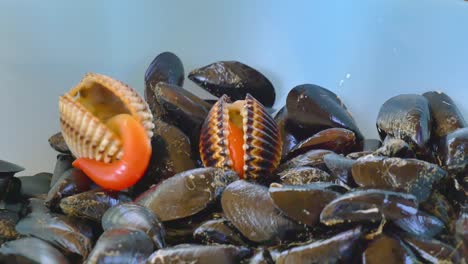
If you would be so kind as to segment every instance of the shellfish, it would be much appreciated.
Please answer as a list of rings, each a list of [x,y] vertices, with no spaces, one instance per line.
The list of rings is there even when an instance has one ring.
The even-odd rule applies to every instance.
[[[129,114],[140,122],[144,126],[149,140],[152,137],[154,125],[152,122],[152,115],[146,102],[129,86],[121,82],[104,75],[93,73],[88,73],[77,86],[73,88],[67,93],[59,98],[60,123],[63,136],[73,155],[78,158],[84,157],[108,163],[122,157],[122,143],[114,129],[109,127],[106,122],[113,117],[119,114]]]
[[[262,176],[271,174],[277,167],[281,159],[282,143],[277,125],[270,115],[267,113],[262,104],[248,93],[245,100],[241,100],[231,103],[226,95],[222,96],[210,111],[202,127],[199,146],[200,148],[200,154],[203,164],[207,167],[215,167],[228,169],[232,169],[238,173],[241,178],[252,179],[257,179]]]
[[[81,169],[101,187],[109,189],[121,190],[129,187],[139,180],[144,173],[148,165],[151,153],[150,140],[153,134],[152,130],[154,126],[148,104],[128,85],[104,75],[90,73],[85,76],[81,82],[67,93],[59,98],[60,123],[63,136],[73,155],[78,158],[72,165]]]

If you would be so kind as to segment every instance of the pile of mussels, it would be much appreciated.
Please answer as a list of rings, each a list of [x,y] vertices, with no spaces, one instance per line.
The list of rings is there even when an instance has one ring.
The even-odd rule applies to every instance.
[[[100,189],[80,170],[72,167],[73,157],[59,132],[49,139],[51,146],[59,152],[53,173],[41,173],[28,177],[13,177],[24,168],[0,160],[0,263],[185,263],[421,263],[465,263],[468,255],[468,211],[465,198],[468,187],[468,126],[453,101],[445,93],[433,92],[398,95],[385,102],[379,112],[376,125],[381,139],[364,139],[352,116],[336,94],[317,85],[305,84],[294,87],[288,94],[286,105],[271,117],[267,114],[254,120],[267,127],[273,123],[279,137],[263,136],[265,143],[259,152],[251,154],[259,168],[276,156],[270,143],[281,141],[275,171],[259,170],[255,177],[242,177],[232,170],[203,166],[211,157],[199,149],[213,147],[200,136],[203,125],[216,101],[201,99],[183,88],[184,70],[180,58],[166,51],[155,58],[145,74],[145,96],[154,118],[151,161],[144,177],[133,187],[121,192]],[[268,109],[275,102],[275,91],[269,80],[255,69],[236,61],[221,61],[193,71],[187,77],[222,100],[227,100],[225,94],[233,101],[251,97]],[[258,133],[254,126],[249,133]],[[228,151],[220,147],[219,154]]]

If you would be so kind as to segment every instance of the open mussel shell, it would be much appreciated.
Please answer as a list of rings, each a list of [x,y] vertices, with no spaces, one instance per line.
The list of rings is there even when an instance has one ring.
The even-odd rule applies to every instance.
[[[291,131],[302,140],[308,137],[312,134],[320,131],[326,128],[331,128],[335,127],[348,129],[354,132],[357,140],[362,140],[363,137],[353,118],[343,103],[336,94],[326,89],[316,85],[308,84],[303,84],[295,87],[290,91],[287,97],[286,105],[288,113],[288,126],[291,126]]]
[[[115,228],[130,228],[142,230],[144,232],[150,237],[157,248],[165,248],[165,230],[162,224],[156,215],[152,211],[145,207],[132,203],[125,203],[109,208],[102,217],[102,226],[104,231]]]
[[[361,158],[353,165],[352,172],[353,177],[357,185],[367,188],[378,188],[382,189],[406,192],[415,195],[419,201],[423,201],[427,199],[431,193],[434,185],[447,176],[447,172],[436,165],[421,160],[413,159],[387,158],[369,156]]]
[[[446,94],[442,92],[431,91],[423,94],[424,97],[428,100],[431,113],[433,121],[433,125],[432,132],[435,137],[440,138],[460,128],[467,127],[467,124],[463,116],[456,105],[450,97]]]
[[[128,195],[122,192],[113,191],[109,191],[98,188],[63,198],[59,204],[61,210],[68,216],[90,220],[95,222],[100,223],[102,217],[107,210],[112,207],[122,203],[130,202],[133,200]]]
[[[228,140],[230,132],[230,122],[242,130],[243,136],[243,169],[244,178],[255,180],[262,180],[272,174],[280,162],[282,145],[278,129],[275,122],[260,103],[254,98],[251,95],[247,94],[244,100],[231,103],[227,96],[222,96],[219,100],[212,108],[202,127],[200,139],[200,154],[203,164],[207,167],[214,167],[228,169],[233,169],[234,163],[230,153],[230,144],[235,144]]]
[[[468,162],[468,128],[461,128],[449,133],[440,140],[438,148],[438,156],[440,160],[442,166],[446,167],[449,171],[457,173],[462,172],[466,169]]]
[[[70,150],[67,144],[66,143],[64,138],[61,132],[58,132],[50,137],[48,140],[49,143],[52,148],[58,152],[66,154],[70,153]]]
[[[24,170],[24,168],[18,165],[8,162],[9,161],[0,160],[0,177],[7,176],[13,176],[15,173],[20,172]]]
[[[227,186],[222,195],[221,202],[225,216],[245,237],[254,242],[269,244],[274,244],[296,237],[299,232],[303,230],[302,226],[283,215],[275,206],[268,193],[268,188],[262,185],[246,182],[248,181],[240,180],[234,182]]]
[[[37,263],[60,264],[68,264],[69,262],[65,256],[57,249],[48,243],[40,239],[32,237],[27,237],[12,241],[7,242],[0,247],[0,263]]]
[[[354,251],[358,246],[358,243],[363,234],[362,229],[359,227],[340,233],[327,239],[319,240],[299,246],[291,248],[282,252],[275,263],[281,264],[292,263],[345,263],[352,259]]]
[[[158,216],[161,221],[167,221],[179,219],[195,215],[213,204],[218,200],[224,189],[228,184],[238,179],[238,176],[232,171],[214,168],[200,168],[187,171],[177,174],[145,192],[136,199],[136,203],[149,208]]]
[[[234,61],[219,61],[195,70],[189,73],[188,78],[215,96],[220,97],[225,94],[229,96],[233,101],[238,100],[243,100],[247,94],[250,94],[267,107],[271,107],[275,101],[275,89],[271,83],[263,74],[249,66],[240,62]]]
[[[398,238],[391,237],[387,235],[382,235],[370,242],[370,243],[364,252],[362,256],[362,262],[365,263],[377,264],[386,263],[419,263],[417,258],[408,246],[407,246]]]
[[[180,129],[174,126],[160,120],[155,121],[154,135],[151,140],[152,151],[149,164],[145,174],[135,185],[132,189],[134,194],[138,195],[145,191],[151,186],[160,182],[174,175],[197,167],[197,164],[193,157],[191,147],[191,141]]]
[[[288,155],[288,159],[304,153],[310,150],[315,149],[325,149],[333,151],[339,154],[348,154],[355,145],[356,141],[355,133],[347,129],[341,128],[329,128],[321,131],[310,137],[299,142],[295,147],[291,149],[290,153]]]
[[[388,135],[395,138],[401,139],[414,146],[420,151],[424,152],[428,146],[428,143],[430,138],[432,121],[428,100],[423,96],[415,94],[403,94],[391,98],[384,103],[381,107],[377,119],[377,128],[382,140]]]
[[[409,236],[407,235],[402,237],[402,241],[407,245],[422,259],[430,263],[461,263],[461,259],[460,255],[455,248],[445,243],[435,239],[430,238],[426,238],[415,236]]]
[[[194,239],[203,243],[208,244],[216,243],[219,244],[229,244],[241,246],[245,246],[246,244],[245,240],[233,226],[224,218],[220,218],[207,221],[201,224],[193,233]]]
[[[409,194],[373,189],[367,190],[360,190],[349,192],[338,197],[325,206],[320,215],[320,221],[326,225],[332,225],[344,223],[369,222],[376,222],[380,221],[384,218],[391,220],[395,220],[415,215],[418,211],[418,202],[414,196]]]
[[[146,263],[151,264],[178,263],[223,263],[230,264],[241,263],[242,260],[250,256],[252,253],[250,249],[243,247],[238,247],[230,245],[206,245],[184,244],[169,248],[161,249],[153,253],[148,259]]]
[[[61,130],[66,143],[75,157],[79,158],[83,157],[93,159],[99,161],[109,162],[118,159],[122,156],[122,142],[115,132],[105,124],[109,119],[119,114],[129,114],[139,121],[146,130],[149,140],[153,134],[152,130],[154,126],[148,105],[138,93],[127,85],[121,82],[104,75],[89,73],[83,78],[81,82],[67,93],[59,98],[59,106]]]
[[[142,263],[150,256],[154,249],[153,243],[146,233],[137,229],[115,228],[106,231],[100,236],[93,249],[90,253],[86,263],[92,264],[101,263],[126,263],[137,264]]]
[[[291,185],[281,185],[274,183],[270,185],[269,194],[276,208],[277,208],[288,217],[309,226],[313,226],[320,222],[320,213],[325,206],[340,195],[340,193],[333,191],[333,187],[329,183],[319,184],[312,184],[295,186]]]
[[[179,86],[181,87],[184,82],[184,77],[185,77],[183,64],[179,57],[173,53],[169,52],[164,52],[156,56],[146,70],[144,79],[146,88],[154,87],[157,83],[162,82]],[[148,100],[149,97],[148,90],[145,90],[145,98]]]

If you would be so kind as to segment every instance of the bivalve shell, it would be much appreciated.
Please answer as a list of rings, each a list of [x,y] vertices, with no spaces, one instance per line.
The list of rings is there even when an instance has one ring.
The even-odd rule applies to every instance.
[[[230,123],[237,123],[243,134],[243,162],[242,171],[234,169],[237,172],[246,179],[258,179],[258,177],[271,174],[279,164],[281,158],[282,144],[277,125],[270,115],[266,111],[263,105],[250,95],[248,93],[245,100],[237,101],[232,104],[227,96],[222,96],[210,111],[202,127],[200,139],[200,153],[202,161],[206,167],[213,167],[229,169],[233,169],[234,163],[231,157],[229,141],[230,127]]]
[[[127,85],[121,82],[104,75],[93,73],[88,73],[77,86],[73,88],[67,93],[59,98],[60,123],[63,136],[73,155],[79,158],[83,157],[105,162],[110,162],[122,157],[122,143],[119,136],[105,123],[111,118],[119,114],[130,114],[142,124],[147,132],[148,138],[152,138],[152,130],[154,127],[152,120],[152,115],[147,104],[141,96],[133,89]]]

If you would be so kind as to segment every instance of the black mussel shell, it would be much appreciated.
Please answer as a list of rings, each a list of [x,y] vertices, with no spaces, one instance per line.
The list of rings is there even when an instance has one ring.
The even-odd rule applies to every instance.
[[[163,82],[175,85],[182,87],[184,80],[184,68],[182,62],[179,57],[174,54],[170,52],[163,52],[156,57],[151,63],[147,69],[145,75],[144,79],[146,88],[145,93],[145,97],[147,101],[150,96],[147,94],[148,88],[153,87],[159,82]]]
[[[355,133],[347,129],[339,128],[331,128],[323,130],[308,138],[303,140],[296,145],[290,152],[288,156],[290,158],[294,157],[298,155],[306,152],[313,149],[324,149],[333,151],[340,154],[348,154],[355,145],[356,141]]]
[[[354,251],[357,246],[358,242],[363,235],[360,227],[340,233],[327,239],[314,241],[310,243],[292,248],[282,252],[278,258],[276,263],[280,264],[291,263],[345,263],[350,260],[353,256]]]
[[[278,174],[279,177],[282,184],[291,185],[300,185],[307,184],[315,182],[335,182],[337,177],[334,177],[322,170],[317,168],[304,166],[305,167],[297,167],[285,170]]]
[[[281,185],[274,183],[270,185],[269,194],[276,208],[277,208],[288,217],[308,226],[314,226],[320,222],[320,213],[325,206],[341,194],[330,189],[330,184],[312,184],[295,186],[293,185]]]
[[[430,263],[461,263],[461,258],[459,253],[451,246],[440,241],[435,239],[413,236],[404,236],[402,239],[404,243],[408,245],[420,258],[425,260]]]
[[[248,182],[243,180],[239,180],[234,182],[227,186],[223,193],[221,200],[222,207],[226,218],[247,238],[252,241],[267,244],[271,244],[276,243],[293,238],[297,238],[297,233],[303,230],[302,226],[285,217],[275,206],[268,193],[268,188],[264,186]]]
[[[457,173],[465,170],[468,164],[468,128],[461,128],[449,133],[441,139],[438,148],[438,156],[442,166],[446,167],[449,171]]]
[[[454,225],[453,221],[456,217],[455,210],[452,205],[446,197],[437,191],[433,191],[430,197],[424,203],[420,204],[420,209],[436,217],[445,223],[448,228],[450,232],[454,231]]]
[[[115,228],[129,228],[138,229],[146,233],[150,237],[157,248],[165,248],[165,230],[161,222],[153,212],[147,208],[133,203],[125,203],[109,208],[102,217],[102,226],[104,231]]]
[[[381,138],[383,139],[388,135],[395,138],[401,139],[414,146],[419,151],[425,151],[428,145],[431,133],[431,113],[430,113],[428,100],[423,96],[415,94],[403,94],[391,98],[384,103],[381,107],[377,119],[377,128]]]
[[[27,176],[19,177],[19,179],[21,182],[21,193],[23,197],[27,198],[36,197],[47,194],[49,190],[50,184],[52,178],[52,174],[51,173],[43,172],[44,173],[39,173],[33,176],[25,177]]]
[[[60,200],[66,197],[89,190],[91,188],[92,182],[81,170],[75,168],[71,168],[63,173],[62,175],[51,188],[48,193],[45,201],[47,206],[50,208],[55,208],[59,205]]]
[[[20,264],[29,263],[36,263],[59,264],[65,264],[69,263],[63,254],[57,249],[48,243],[40,239],[32,237],[27,237],[16,240],[8,242],[2,245],[0,249],[0,263],[16,263]]]
[[[305,153],[286,161],[279,166],[278,171],[282,172],[282,171],[298,167],[308,166],[312,167],[316,167],[320,169],[326,169],[326,165],[324,163],[323,158],[325,155],[333,153],[332,151],[328,150],[323,150],[320,149],[316,150],[311,150]]]
[[[382,235],[371,241],[367,248],[364,252],[362,256],[362,263],[380,264],[385,263],[420,263],[417,258],[411,250],[400,239],[391,237],[386,235]]]
[[[18,165],[2,160],[0,160],[0,177],[7,176],[13,176],[15,173],[20,172],[24,170],[24,168]]]
[[[372,155],[377,156],[393,157],[404,158],[415,158],[416,156],[410,145],[403,140],[394,138],[387,137],[384,142],[382,147],[381,147],[373,152]]]
[[[154,136],[151,140],[152,150],[152,155],[146,173],[133,188],[134,195],[138,195],[147,190],[151,185],[156,184],[178,173],[192,169],[194,169],[197,165],[192,156],[192,147],[189,139],[179,128],[159,120],[155,122]]]
[[[382,142],[378,139],[364,139],[362,142],[362,151],[374,151],[381,147],[382,146]]]
[[[423,201],[427,199],[431,193],[434,184],[447,176],[447,172],[436,165],[421,160],[413,159],[387,158],[369,156],[359,159],[353,166],[352,171],[353,177],[357,185],[367,188],[378,188],[382,189],[406,192],[415,195],[419,201]]]
[[[146,263],[151,264],[178,263],[223,263],[230,264],[239,263],[244,259],[252,255],[252,253],[250,249],[243,247],[238,247],[230,245],[206,245],[182,244],[177,246],[169,248],[161,249],[153,253],[148,259]]]
[[[148,207],[163,221],[167,221],[179,219],[194,215],[200,212],[216,202],[219,198],[225,187],[230,183],[238,179],[237,175],[234,171],[212,168],[200,168],[187,171],[177,174],[145,192],[139,196],[135,201],[139,204]]]
[[[75,159],[74,157],[68,154],[59,154],[56,161],[55,166],[52,177],[50,181],[50,188],[54,186],[57,181],[62,175],[64,172],[72,168],[73,168],[72,164]]]
[[[211,107],[212,106],[208,104],[202,99],[188,91],[178,86],[169,84],[160,81],[158,84],[150,88],[154,97],[151,101],[154,103],[150,106],[155,119],[160,119],[181,129],[191,140],[195,146],[198,146],[199,131]]]
[[[112,207],[122,203],[130,202],[133,200],[128,195],[122,192],[109,191],[98,188],[66,197],[62,199],[59,204],[62,211],[67,215],[73,217],[86,219],[100,223],[102,217],[107,210]]]
[[[275,114],[274,119],[277,124],[283,144],[282,149],[282,159],[285,159],[290,150],[294,148],[298,142],[298,141],[295,137],[288,129],[287,122],[287,118],[288,114],[286,106],[284,106]]]
[[[410,234],[420,237],[433,237],[437,235],[442,232],[445,228],[445,224],[439,219],[422,211],[418,211],[416,214],[404,217],[393,221],[393,224],[397,226],[401,229]]]
[[[3,242],[15,239],[20,235],[16,232],[15,227],[16,225],[19,220],[19,216],[18,213],[5,209],[0,209],[0,246]]]
[[[146,233],[137,229],[115,228],[106,231],[101,235],[85,263],[128,263],[137,264],[142,263],[150,256],[154,249],[153,243]]]
[[[355,187],[356,185],[352,176],[352,166],[357,161],[342,156],[334,153],[332,153],[324,156],[323,158],[326,165],[330,174],[346,185],[350,187]]]
[[[291,130],[295,136],[302,140],[323,129],[335,127],[349,129],[355,133],[357,140],[362,140],[363,137],[353,118],[339,97],[331,91],[316,85],[308,84],[303,84],[295,87],[290,91],[287,97],[286,105],[288,113],[288,126],[291,126]]]
[[[327,225],[332,225],[344,223],[365,222],[374,222],[381,221],[383,217],[390,220],[395,220],[415,215],[418,211],[418,203],[416,199],[413,195],[402,193],[373,189],[367,190],[359,190],[347,193],[330,202],[322,211],[320,217],[320,221]]]
[[[189,73],[188,78],[215,96],[220,97],[225,94],[229,96],[232,101],[243,100],[249,92],[250,94],[266,107],[271,107],[275,101],[275,89],[271,83],[263,74],[249,66],[240,62],[234,61],[219,61],[195,70]]]
[[[85,259],[92,248],[92,241],[89,234],[93,232],[85,224],[74,221],[62,215],[51,213],[41,204],[41,200],[35,199],[31,205],[31,213],[20,220],[17,224],[15,228],[18,233],[25,236],[31,236],[39,238],[51,244],[61,250],[66,255],[75,258]]]
[[[442,92],[431,91],[423,94],[424,97],[428,100],[433,122],[432,128],[432,132],[435,137],[440,138],[460,128],[468,127],[461,113],[458,108],[450,97],[446,94]]]
[[[50,137],[48,140],[49,143],[52,148],[58,152],[66,154],[68,154],[70,153],[70,149],[69,149],[61,132],[58,132]]]
[[[165,236],[166,245],[171,246],[181,244],[181,240],[185,243],[193,243],[198,242],[194,239],[193,235],[196,229],[202,224],[207,221],[222,218],[222,213],[218,212],[218,208],[205,212],[203,211],[199,213],[192,216],[180,219],[169,221],[163,222],[166,232],[166,238]]]
[[[219,244],[230,244],[240,246],[245,246],[246,244],[245,240],[231,224],[225,218],[220,218],[207,221],[201,224],[193,233],[194,239],[203,243],[208,244],[216,243]]]

